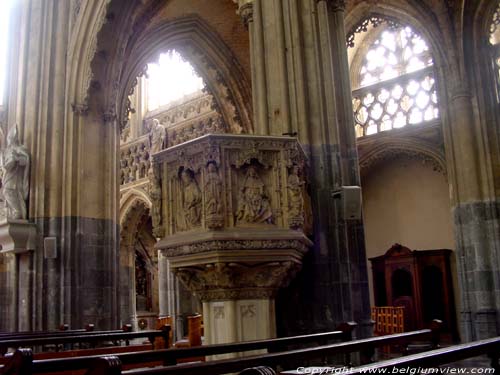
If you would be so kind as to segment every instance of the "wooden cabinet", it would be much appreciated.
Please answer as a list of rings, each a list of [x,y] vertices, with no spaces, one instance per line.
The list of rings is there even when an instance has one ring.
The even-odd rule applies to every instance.
[[[399,244],[395,244],[382,256],[371,258],[373,274],[374,297],[376,306],[404,306],[405,331],[427,328],[433,319],[439,319],[443,321],[444,331],[450,333],[455,339],[457,336],[456,317],[450,261],[452,251],[448,249],[413,251]]]

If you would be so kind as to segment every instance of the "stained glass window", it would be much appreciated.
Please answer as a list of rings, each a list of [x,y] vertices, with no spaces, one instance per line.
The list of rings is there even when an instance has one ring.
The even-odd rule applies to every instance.
[[[359,73],[359,88],[353,91],[353,107],[355,119],[356,135],[360,137],[410,125],[415,125],[434,120],[439,117],[432,56],[425,41],[409,27],[396,27],[386,28],[370,46],[365,53]]]

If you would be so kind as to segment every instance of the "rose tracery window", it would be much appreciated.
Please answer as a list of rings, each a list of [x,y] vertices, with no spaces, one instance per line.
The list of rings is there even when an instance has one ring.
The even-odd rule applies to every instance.
[[[489,31],[489,42],[490,46],[493,70],[494,70],[497,95],[497,101],[500,102],[500,1],[493,15]]]
[[[437,119],[439,117],[433,67],[433,60],[428,47],[424,40],[409,27],[395,26],[382,30],[375,41],[371,43],[363,56],[358,74],[355,80],[359,88],[353,91],[353,107],[355,120],[356,136],[360,137],[410,125],[419,124]]]

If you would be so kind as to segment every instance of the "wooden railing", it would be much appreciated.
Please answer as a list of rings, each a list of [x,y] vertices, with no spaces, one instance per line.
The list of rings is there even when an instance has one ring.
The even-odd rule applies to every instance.
[[[85,332],[67,335],[52,335],[32,337],[1,338],[0,341],[0,353],[5,353],[8,348],[45,347],[51,345],[55,345],[55,351],[59,350],[58,344],[64,344],[65,346],[77,343],[80,344],[85,343],[94,346],[99,343],[110,341],[113,342],[124,341],[128,347],[130,340],[141,338],[147,338],[154,349],[154,342],[157,337],[162,337],[167,344],[170,326],[166,326],[161,330],[157,330],[134,332],[126,332],[122,330],[110,331]]]
[[[351,374],[373,373],[377,373],[377,370],[387,369],[416,368],[430,368],[459,361],[483,355],[487,355],[491,361],[491,366],[498,375],[500,368],[499,364],[500,350],[500,336],[495,338],[487,339],[443,348],[403,357],[375,363],[368,366],[359,367],[352,370]],[[385,371],[390,373],[393,371]]]
[[[87,375],[103,374],[145,375],[162,374],[194,375],[209,374],[214,375],[241,371],[246,368],[258,366],[289,366],[292,361],[300,360],[321,359],[331,356],[360,351],[369,351],[381,345],[393,345],[398,344],[404,347],[414,340],[429,339],[434,347],[438,343],[438,330],[423,330],[387,336],[376,337],[348,342],[292,350],[239,358],[206,362],[190,363],[158,367],[151,369],[135,369],[122,371],[122,366],[126,365],[131,359],[134,364],[137,360],[144,361],[144,356],[150,356],[153,352],[136,353],[102,357],[67,359],[63,361],[67,364],[78,360],[88,368]],[[191,356],[221,354],[225,352],[237,352],[249,350],[262,349],[256,342],[251,343],[244,343],[219,345],[219,350],[212,346],[163,351],[163,359],[167,362],[180,354],[173,353],[184,351],[184,355]],[[263,341],[276,343],[275,350],[282,350],[285,341],[303,345],[306,341],[310,342],[313,338],[317,340],[317,335],[309,335],[291,338],[268,340]],[[19,360],[25,358],[23,366],[23,361],[17,362],[19,367],[36,369],[41,364],[34,361],[30,364],[26,364],[29,360],[29,355],[20,352],[16,355]],[[75,368],[66,366],[57,368],[61,370],[71,370]],[[60,367],[62,360],[57,360]],[[52,366],[51,371],[58,370]],[[166,352],[172,353],[167,357]],[[318,335],[331,335],[332,333]],[[36,372],[25,373],[29,375]]]
[[[187,348],[158,350],[119,354],[105,357],[99,355],[43,360],[34,360],[30,350],[26,349],[18,349],[13,355],[11,361],[4,367],[10,369],[10,374],[21,374],[25,375],[57,372],[64,371],[77,371],[90,368],[89,374],[94,373],[107,374],[118,373],[115,366],[119,367],[121,372],[122,366],[133,367],[151,365],[173,365],[163,368],[177,367],[185,365],[175,365],[177,361],[186,358],[193,358],[214,355],[258,350],[279,351],[293,345],[323,344],[332,340],[350,340],[355,324],[343,324],[338,331],[307,335],[265,340],[248,341],[239,343],[211,345]],[[99,370],[103,372],[90,372]],[[30,369],[28,373],[26,369]]]

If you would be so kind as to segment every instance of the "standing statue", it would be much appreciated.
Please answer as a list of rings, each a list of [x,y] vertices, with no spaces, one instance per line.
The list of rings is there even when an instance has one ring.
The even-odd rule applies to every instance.
[[[181,196],[182,202],[182,213],[181,226],[185,230],[187,230],[200,225],[201,221],[201,211],[202,197],[201,192],[195,179],[192,170],[185,169],[181,172],[182,192]]]
[[[29,187],[29,168],[30,158],[27,149],[19,143],[17,124],[9,130],[7,138],[7,146],[2,154],[1,163],[3,175],[2,182],[2,191],[5,201],[7,215],[7,219],[19,220],[20,219],[27,219],[27,214],[26,201],[28,197]]]
[[[270,223],[272,222],[272,212],[268,196],[265,191],[265,187],[264,183],[258,174],[255,166],[248,167],[243,187],[240,190],[240,195],[238,205],[238,211],[236,216],[237,222],[254,223],[261,223],[265,222]]]
[[[207,169],[204,187],[205,199],[205,215],[206,223],[209,228],[220,227],[223,225],[222,210],[222,193],[223,191],[222,182],[218,173],[215,162],[209,162],[207,168]]]
[[[288,198],[288,206],[289,222],[291,227],[302,227],[304,220],[304,208],[302,190],[304,183],[300,180],[299,173],[299,167],[296,165],[292,165],[290,172],[287,182]]]
[[[150,192],[149,190],[151,201],[152,201],[151,214],[153,230],[153,234],[157,237],[161,237],[161,232],[162,228],[160,227],[161,223],[161,198],[162,200],[160,182],[158,178],[151,168],[148,173],[150,182]]]
[[[150,154],[156,153],[160,151],[165,147],[166,143],[166,130],[162,123],[161,125],[157,119],[153,119],[150,132]]]

